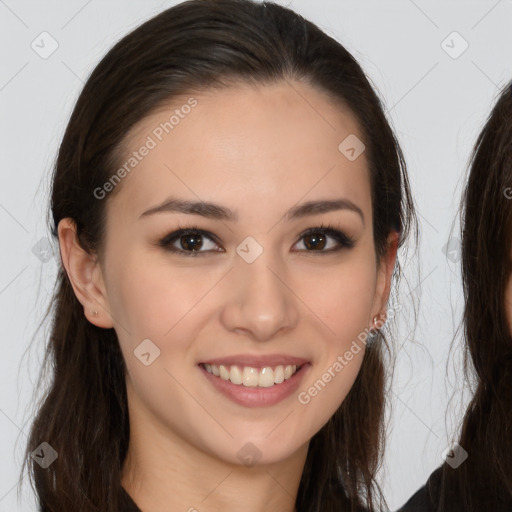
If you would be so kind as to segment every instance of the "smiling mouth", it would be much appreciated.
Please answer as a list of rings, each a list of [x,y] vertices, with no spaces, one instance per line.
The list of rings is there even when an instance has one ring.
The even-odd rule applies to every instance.
[[[270,387],[278,385],[291,378],[295,373],[301,369],[303,365],[278,365],[274,367],[268,366],[261,368],[256,368],[248,366],[230,365],[218,365],[205,363],[201,363],[199,366],[203,367],[207,372],[219,378],[237,385],[249,387]]]

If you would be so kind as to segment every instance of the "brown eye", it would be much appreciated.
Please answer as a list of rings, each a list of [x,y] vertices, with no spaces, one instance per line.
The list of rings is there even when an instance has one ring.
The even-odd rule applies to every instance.
[[[213,236],[199,229],[191,228],[187,229],[181,229],[168,235],[159,242],[159,245],[171,252],[180,253],[187,256],[196,256],[203,253],[212,252],[220,252],[223,250],[215,249],[218,245],[214,240]],[[206,251],[204,249],[206,245]]]
[[[327,237],[322,233],[315,233],[313,234],[309,234],[304,237],[305,242],[305,246],[309,249],[324,249],[327,243],[326,240]]]
[[[179,239],[180,244],[183,249],[187,250],[196,251],[200,249],[202,245],[202,235],[198,234],[185,234],[187,235],[182,235]]]
[[[347,248],[352,248],[354,245],[354,240],[349,237],[342,232],[332,227],[322,227],[311,228],[301,236],[306,252],[316,252],[320,254],[335,252]],[[336,243],[330,242],[330,239],[334,239]]]
[[[177,253],[186,256],[198,256],[202,254],[214,252],[225,252],[220,247],[214,235],[198,228],[187,228],[178,230],[164,237],[158,244],[169,252]],[[321,227],[311,228],[304,233],[300,238],[305,248],[299,252],[322,254],[332,253],[354,247],[354,241],[344,233],[330,226],[319,226]]]

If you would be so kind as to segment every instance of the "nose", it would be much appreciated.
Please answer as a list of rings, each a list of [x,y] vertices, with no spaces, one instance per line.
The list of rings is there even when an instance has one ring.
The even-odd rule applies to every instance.
[[[275,338],[281,331],[286,332],[294,328],[298,321],[297,297],[287,283],[287,275],[284,265],[280,265],[275,258],[271,258],[268,251],[264,251],[255,262],[249,263],[240,258],[235,261],[233,270],[229,274],[227,287],[225,288],[226,298],[221,314],[221,321],[227,330],[246,335],[257,341],[266,341]]]

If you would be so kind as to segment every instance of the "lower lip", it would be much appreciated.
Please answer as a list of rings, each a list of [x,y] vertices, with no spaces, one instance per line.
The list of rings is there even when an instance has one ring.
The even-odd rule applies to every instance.
[[[275,405],[288,397],[297,390],[304,376],[312,364],[306,363],[290,378],[279,384],[275,384],[270,387],[249,387],[242,385],[237,385],[223,379],[215,376],[207,371],[203,366],[198,365],[202,372],[217,390],[237,404],[249,407],[265,407]]]

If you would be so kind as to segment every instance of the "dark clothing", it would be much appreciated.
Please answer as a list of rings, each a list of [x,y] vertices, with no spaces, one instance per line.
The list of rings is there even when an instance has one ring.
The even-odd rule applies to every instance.
[[[142,512],[137,506],[127,492],[123,489],[123,502],[122,507],[120,512]],[[359,512],[367,512],[366,510],[362,510]]]
[[[461,493],[455,489],[456,482],[450,478],[455,470],[445,465],[436,469],[430,476],[425,485],[416,492],[398,512],[437,512],[442,510],[444,512],[465,512],[466,510],[464,506]],[[483,512],[512,512],[512,498],[505,492],[496,498],[491,498],[489,494],[489,490],[482,478],[482,482],[474,482],[471,488],[471,500],[474,504],[474,509]],[[443,483],[443,470],[446,472]]]
[[[123,500],[122,507],[120,512],[142,512],[137,506],[128,493],[123,489]]]
[[[437,508],[437,503],[439,499],[440,483],[442,471],[442,467],[439,467],[431,474],[426,484],[416,492],[398,512],[435,512]]]

